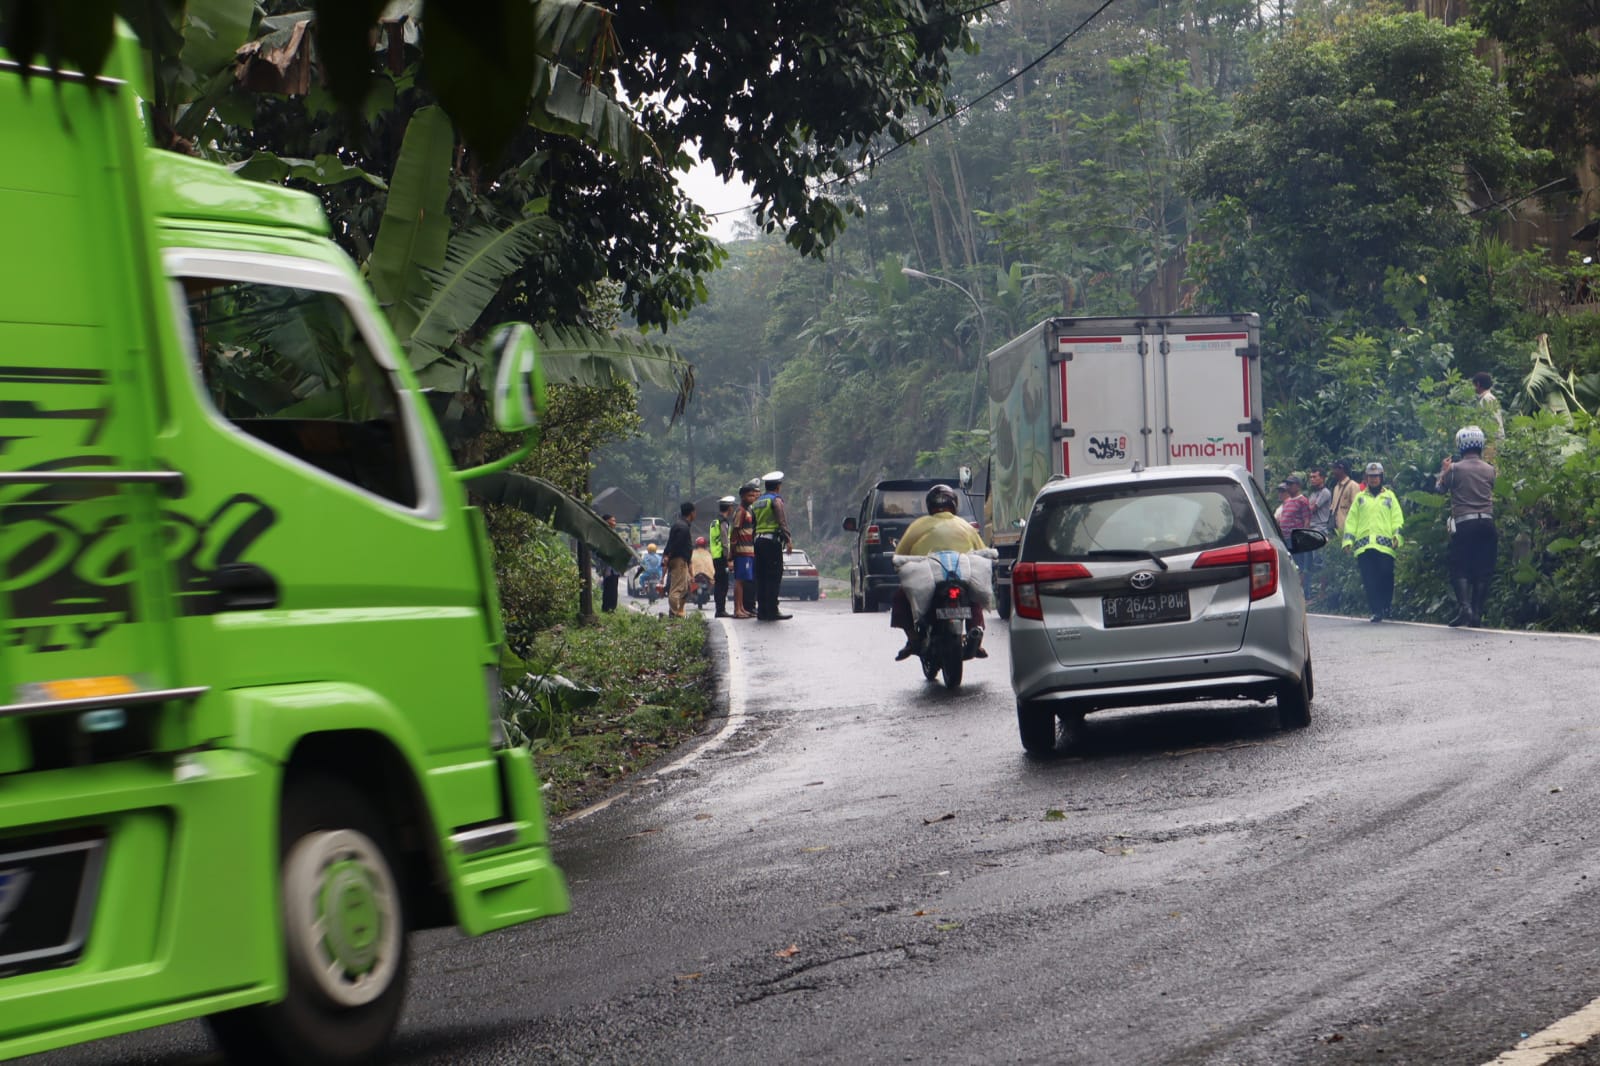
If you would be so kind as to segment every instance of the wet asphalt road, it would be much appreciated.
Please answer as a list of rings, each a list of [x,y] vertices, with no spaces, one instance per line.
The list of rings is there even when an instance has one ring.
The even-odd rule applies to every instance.
[[[1054,761],[1026,758],[1018,742],[1001,626],[957,693],[923,683],[915,661],[895,665],[886,615],[850,615],[846,599],[785,606],[797,616],[784,624],[737,623],[723,648],[743,727],[718,748],[556,832],[557,855],[572,882],[573,914],[471,941],[443,931],[417,938],[409,1008],[392,1060],[403,1063],[1483,1063],[1599,995],[1600,709],[1593,679],[1600,642],[1321,618],[1311,625],[1318,689],[1310,729],[1283,735],[1270,706],[1212,705],[1094,715],[1082,748]],[[41,1062],[208,1062],[204,1031],[190,1023],[57,1054]],[[1558,1064],[1596,1061],[1581,1051]]]

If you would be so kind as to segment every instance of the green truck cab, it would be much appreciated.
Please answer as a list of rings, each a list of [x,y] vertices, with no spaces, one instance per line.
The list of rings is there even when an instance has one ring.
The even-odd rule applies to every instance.
[[[115,78],[22,70],[0,61],[0,215],[11,249],[0,264],[0,1060],[187,1018],[206,1017],[225,1052],[293,1062],[356,1062],[376,1055],[396,1025],[404,996],[408,931],[451,924],[473,935],[567,910],[566,884],[551,858],[541,796],[527,753],[498,740],[499,614],[487,544],[437,427],[367,286],[334,242],[314,197],[236,178],[224,168],[148,147],[134,86]],[[501,375],[504,407],[528,415],[531,381],[526,373]],[[124,40],[111,70],[139,69]]]

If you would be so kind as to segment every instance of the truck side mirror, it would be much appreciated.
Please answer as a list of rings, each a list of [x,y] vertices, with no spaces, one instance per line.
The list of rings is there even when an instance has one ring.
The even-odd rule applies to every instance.
[[[495,427],[503,432],[514,433],[526,431],[536,426],[548,403],[546,384],[539,359],[534,330],[526,323],[506,323],[496,328],[489,338],[488,349],[497,365],[495,383],[491,399]]]
[[[968,465],[963,465],[959,467],[958,474],[959,486],[964,490],[970,488],[972,483],[972,468]]]

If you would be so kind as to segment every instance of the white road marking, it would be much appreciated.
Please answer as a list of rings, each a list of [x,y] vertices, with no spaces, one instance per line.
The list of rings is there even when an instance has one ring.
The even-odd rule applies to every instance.
[[[687,767],[700,758],[719,749],[741,728],[747,718],[744,675],[739,663],[739,646],[736,628],[731,617],[712,620],[722,624],[728,649],[728,665],[726,683],[728,698],[728,713],[717,733],[678,760],[656,771],[637,783],[646,784]],[[568,824],[580,821],[605,809],[632,791],[631,785],[590,806],[560,818],[559,824]]]
[[[1586,1044],[1600,1032],[1600,999],[1596,999],[1572,1014],[1523,1040],[1491,1061],[1485,1066],[1539,1066]]]

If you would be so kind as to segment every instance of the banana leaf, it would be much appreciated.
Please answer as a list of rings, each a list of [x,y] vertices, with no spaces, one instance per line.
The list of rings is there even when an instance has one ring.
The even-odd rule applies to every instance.
[[[540,336],[540,359],[547,381],[582,385],[605,386],[621,383],[653,385],[675,394],[674,419],[685,411],[694,389],[694,367],[671,347],[654,344],[632,334],[546,325],[538,328]]]
[[[445,208],[450,185],[450,164],[455,145],[454,130],[443,109],[435,106],[419,109],[409,122],[396,164],[378,234],[367,264],[370,281],[398,336],[409,337],[417,320],[416,307],[425,305],[434,286],[426,272],[445,268],[451,224]]]
[[[506,227],[478,226],[451,240],[443,270],[424,271],[433,288],[425,304],[417,308],[417,322],[410,336],[403,339],[413,368],[419,371],[445,357],[461,335],[472,328],[507,278],[537,252],[544,239],[556,232],[555,224],[540,212]]]
[[[618,570],[625,570],[637,561],[631,547],[586,503],[550,482],[538,477],[507,471],[499,471],[468,480],[466,484],[471,493],[488,502],[518,509],[539,519],[560,532],[584,542],[603,560]]]

